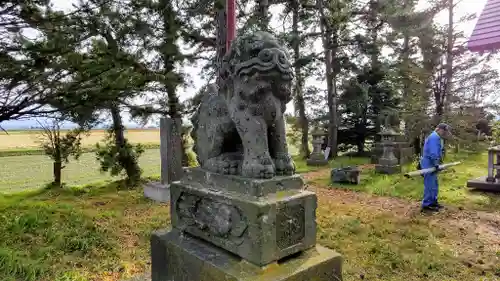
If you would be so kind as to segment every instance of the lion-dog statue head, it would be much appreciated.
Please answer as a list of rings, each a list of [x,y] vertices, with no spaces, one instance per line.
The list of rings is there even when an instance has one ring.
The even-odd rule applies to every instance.
[[[290,101],[292,96],[291,89],[293,77],[293,70],[290,62],[288,53],[277,40],[274,36],[266,32],[260,31],[247,35],[243,35],[236,38],[227,54],[224,56],[220,70],[220,77],[224,80],[222,91],[228,101],[234,95],[238,94],[241,98],[249,103],[256,103],[262,101],[268,95],[273,95],[281,101],[284,112],[286,103]]]

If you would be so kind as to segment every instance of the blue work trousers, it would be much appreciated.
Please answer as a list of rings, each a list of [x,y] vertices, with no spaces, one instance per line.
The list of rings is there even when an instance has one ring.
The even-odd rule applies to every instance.
[[[439,193],[438,185],[438,181],[437,172],[433,172],[435,173],[429,173],[424,175],[424,192],[422,204],[422,207],[427,207],[431,205],[439,203],[438,202],[438,191]]]
[[[438,172],[424,174],[424,193],[422,203],[422,207],[427,207],[438,203]],[[430,168],[435,166],[435,161],[427,157],[423,157],[420,162],[422,169]]]

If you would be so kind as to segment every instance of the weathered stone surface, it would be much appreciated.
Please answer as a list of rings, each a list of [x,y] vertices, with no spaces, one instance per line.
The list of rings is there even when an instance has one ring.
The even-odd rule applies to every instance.
[[[323,247],[317,246],[300,254],[272,264],[262,267],[252,264],[219,248],[187,234],[181,234],[178,230],[174,229],[170,231],[162,231],[154,233],[151,238],[152,268],[152,281],[285,281],[342,281],[341,269],[342,259],[338,253]]]
[[[399,165],[386,165],[376,164],[375,166],[375,170],[377,173],[384,174],[393,174],[400,173],[401,171],[401,166]]]
[[[381,135],[382,141],[383,155],[379,158],[375,168],[376,172],[384,174],[391,174],[398,173],[401,171],[401,167],[399,164],[399,160],[395,157],[394,152],[394,142],[395,138],[398,134],[389,126],[386,120],[386,125],[383,130],[379,134]]]
[[[395,142],[391,145],[393,145],[393,151],[394,155],[398,161],[398,165],[403,165],[412,162],[413,158],[414,149],[409,143],[405,142]],[[383,154],[383,145],[377,142],[372,150],[371,161],[372,164],[376,164],[380,158]]]
[[[394,165],[403,165],[412,161],[413,153],[413,147],[406,141],[406,137],[393,129],[394,125],[399,125],[399,119],[394,112],[389,112],[383,115],[385,122],[382,130],[377,134],[380,136],[380,140],[375,145],[372,151],[372,155],[371,160],[373,164],[380,164],[379,160],[384,157],[387,157],[387,146],[390,146],[391,150],[390,149],[391,158],[395,158]],[[381,171],[391,171],[398,168],[381,168]],[[393,166],[392,162],[390,166]]]
[[[174,181],[179,180],[183,175],[182,159],[183,155],[182,138],[181,140],[182,120],[179,118],[175,119],[169,118],[160,118],[160,146],[161,168],[161,184],[167,185]]]
[[[286,107],[292,96],[291,91],[293,72],[286,49],[271,34],[264,32],[256,32],[252,34],[238,37],[233,42],[229,51],[224,57],[220,71],[220,78],[223,83],[220,89],[211,88],[202,98],[201,103],[193,117],[192,122],[194,126],[193,135],[195,142],[195,150],[201,167],[210,171],[225,174],[239,175],[251,178],[271,178],[276,175],[293,175],[295,168],[293,161],[288,152],[285,127],[284,114]]]
[[[467,181],[467,187],[479,190],[485,191],[500,192],[500,181],[496,180],[495,182],[488,181],[486,176],[482,177],[479,177],[479,178]]]
[[[482,177],[470,180],[467,183],[467,187],[479,190],[487,191],[500,192],[500,146],[496,146],[488,148],[488,163],[487,176]]]
[[[321,153],[321,147],[323,143],[324,133],[325,132],[319,131],[317,128],[312,134],[313,140],[312,142],[313,146],[313,150],[309,158],[306,162],[308,166],[324,166],[328,165],[328,160],[326,160],[323,153]]]
[[[159,182],[149,182],[144,185],[144,195],[145,197],[158,202],[166,203],[170,201],[170,191],[167,185],[163,184]]]
[[[185,170],[186,175],[182,180],[182,182],[190,185],[201,185],[205,188],[214,190],[234,192],[257,197],[261,197],[273,193],[290,190],[300,190],[304,189],[304,180],[298,175],[273,177],[272,179],[256,179],[246,178],[239,176],[224,175],[208,171],[201,168],[191,168]]]
[[[278,260],[282,258],[314,246],[316,242],[316,228],[315,213],[317,201],[315,193],[303,190],[288,190],[270,194],[265,197],[258,197],[206,188],[199,184],[192,184],[180,181],[171,183],[171,212],[172,226],[212,243],[258,265],[264,265]]]
[[[360,182],[360,174],[361,170],[359,168],[355,167],[346,167],[342,168],[335,168],[331,170],[331,182],[334,183],[342,183],[359,184]]]
[[[306,160],[306,164],[309,166],[327,166],[329,164],[328,160],[322,159],[314,159],[310,158]]]

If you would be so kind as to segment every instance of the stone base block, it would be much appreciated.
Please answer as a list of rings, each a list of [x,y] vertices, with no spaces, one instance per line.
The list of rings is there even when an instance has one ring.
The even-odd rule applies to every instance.
[[[331,170],[331,182],[332,184],[336,183],[349,184],[356,184],[356,185],[360,183],[360,174],[361,170],[359,168],[355,167],[347,167],[343,168],[335,168]]]
[[[152,234],[151,240],[152,272],[152,281],[286,281],[333,281],[342,280],[342,257],[337,253],[324,247],[318,246],[275,263],[262,267],[250,263],[226,251],[187,234],[182,234],[177,230],[161,231]]]
[[[467,183],[467,187],[479,190],[487,191],[500,192],[500,182],[490,182],[486,181],[487,177],[482,177],[474,179],[468,181]]]
[[[195,185],[203,184],[203,186],[209,189],[218,190],[222,192],[233,192],[245,195],[260,197],[266,196],[270,194],[287,190],[302,190],[304,187],[304,182],[300,175],[286,176],[277,176],[270,179],[251,179],[239,176],[225,175],[211,172],[198,167],[194,168],[188,168],[184,170],[184,176],[181,180],[184,184]]]
[[[162,184],[159,182],[149,182],[144,185],[144,195],[145,197],[158,202],[166,203],[170,202],[170,190],[167,185]]]
[[[329,164],[328,160],[322,159],[306,159],[308,160],[306,162],[308,166],[327,166]]]
[[[270,194],[264,197],[256,197],[215,188],[207,188],[200,183],[179,181],[171,183],[171,218],[173,227],[209,242],[253,263],[259,265],[265,265],[276,261],[282,258],[312,247],[316,244],[316,217],[317,197],[313,192],[302,190],[286,190]]]
[[[401,166],[399,165],[377,165],[375,166],[375,170],[377,173],[384,174],[396,174],[401,172]]]
[[[400,142],[396,142],[395,144],[394,142],[393,152],[395,156],[398,160],[398,165],[403,165],[412,162],[413,158],[414,150],[408,143]],[[377,164],[383,153],[383,149],[381,144],[377,143],[373,149],[372,152],[371,160],[371,164]]]

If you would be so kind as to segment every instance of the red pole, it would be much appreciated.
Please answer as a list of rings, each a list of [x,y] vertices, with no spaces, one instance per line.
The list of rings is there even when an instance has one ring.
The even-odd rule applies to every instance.
[[[226,35],[226,52],[229,51],[230,45],[232,41],[235,37],[236,31],[236,0],[226,0],[226,26],[227,30]]]

